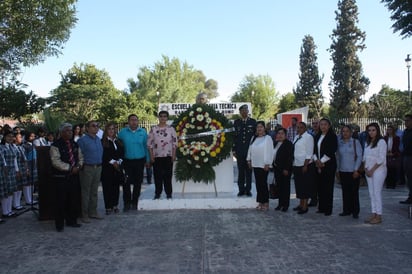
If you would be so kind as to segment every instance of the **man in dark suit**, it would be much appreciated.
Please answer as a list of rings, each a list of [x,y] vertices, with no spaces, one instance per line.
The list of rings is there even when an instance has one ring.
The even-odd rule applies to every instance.
[[[248,167],[246,159],[249,147],[250,141],[255,133],[256,129],[256,120],[249,117],[248,115],[249,113],[248,106],[245,104],[239,107],[241,118],[234,121],[235,135],[233,150],[233,154],[237,160],[238,174],[238,184],[239,190],[238,197],[245,195],[252,197],[251,190],[251,184],[252,170]]]

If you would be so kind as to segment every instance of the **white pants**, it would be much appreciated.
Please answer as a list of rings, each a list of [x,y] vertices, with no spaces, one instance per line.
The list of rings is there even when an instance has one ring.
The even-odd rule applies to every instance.
[[[374,172],[372,177],[370,177],[366,176],[366,178],[368,186],[369,194],[371,201],[371,207],[372,213],[374,213],[380,215],[382,214],[382,190],[383,186],[387,173],[387,168],[382,166],[377,169]]]

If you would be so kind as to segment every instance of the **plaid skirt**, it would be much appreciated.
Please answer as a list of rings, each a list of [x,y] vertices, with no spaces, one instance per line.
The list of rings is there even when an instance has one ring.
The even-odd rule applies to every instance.
[[[9,193],[7,192],[5,180],[4,175],[4,167],[1,167],[0,170],[0,199],[5,198],[7,197]]]

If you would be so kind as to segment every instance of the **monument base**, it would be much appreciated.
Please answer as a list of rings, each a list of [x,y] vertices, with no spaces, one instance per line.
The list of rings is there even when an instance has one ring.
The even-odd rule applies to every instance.
[[[173,176],[172,181],[173,192],[176,193],[215,193],[215,185],[218,197],[221,192],[232,193],[233,191],[234,174],[233,169],[233,157],[231,156],[224,160],[218,165],[214,167],[216,177],[215,184],[211,183],[198,182],[196,183],[191,180],[184,182],[177,182],[175,176]],[[173,166],[176,167],[176,165]]]

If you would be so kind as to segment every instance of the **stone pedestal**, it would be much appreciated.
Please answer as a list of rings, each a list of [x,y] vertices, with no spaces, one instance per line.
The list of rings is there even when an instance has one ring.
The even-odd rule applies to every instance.
[[[233,160],[232,156],[230,156],[219,164],[219,165],[214,167],[216,178],[215,184],[217,193],[233,193],[234,175],[233,164]],[[195,183],[191,180],[185,182],[184,193],[215,193],[214,183],[207,184],[203,182],[199,182]],[[176,182],[175,176],[173,176],[172,183],[174,193],[182,193],[183,189],[183,182]]]

